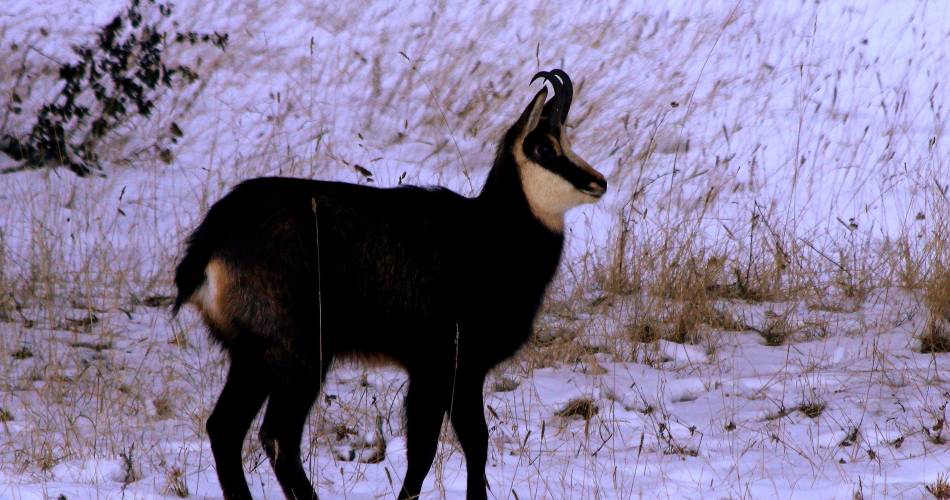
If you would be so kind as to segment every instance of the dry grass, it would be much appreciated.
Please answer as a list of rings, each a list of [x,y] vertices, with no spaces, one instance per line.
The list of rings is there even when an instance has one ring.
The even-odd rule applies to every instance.
[[[950,499],[950,480],[946,474],[938,474],[937,478],[931,483],[925,486],[926,490],[937,500],[945,500]]]
[[[946,320],[935,316],[931,316],[927,323],[924,332],[918,337],[920,342],[920,351],[924,353],[945,353],[950,352],[950,323]]]
[[[940,218],[935,225],[927,246],[928,258],[926,265],[927,273],[921,283],[923,302],[929,313],[926,325],[919,337],[921,345],[921,352],[930,353],[950,352],[950,217],[950,201],[945,199],[936,201],[933,212],[939,214]]]
[[[819,417],[824,411],[827,405],[825,401],[815,398],[801,402],[797,409],[809,418],[814,419]]]
[[[589,420],[599,413],[600,409],[592,399],[575,399],[570,401],[561,409],[556,412],[555,415],[562,418]]]
[[[168,476],[168,483],[166,492],[171,494],[179,498],[187,498],[191,495],[183,477],[184,473],[179,467],[172,467],[169,471]]]
[[[12,464],[20,472],[50,471],[63,462],[101,454],[122,459],[130,483],[142,467],[163,463],[170,495],[187,496],[189,462],[159,459],[161,438],[143,437],[140,429],[187,421],[191,440],[204,443],[203,422],[221,384],[222,362],[192,321],[168,325],[161,311],[172,292],[170,278],[184,235],[213,201],[243,177],[280,174],[389,185],[401,182],[438,183],[472,195],[489,166],[493,145],[528,97],[527,77],[537,68],[563,65],[578,82],[577,98],[569,125],[577,151],[608,175],[612,193],[600,206],[584,209],[571,217],[571,242],[559,280],[552,286],[536,337],[521,357],[499,370],[494,392],[515,392],[534,369],[565,366],[593,377],[606,361],[639,361],[657,369],[666,366],[659,340],[698,346],[715,355],[733,332],[756,331],[766,346],[784,348],[812,337],[787,304],[807,304],[812,313],[848,314],[861,309],[881,288],[898,287],[920,297],[929,314],[917,332],[923,353],[950,352],[950,238],[944,174],[950,168],[940,144],[921,149],[912,131],[925,122],[946,122],[932,107],[910,116],[898,97],[910,90],[899,80],[880,92],[882,111],[823,93],[879,85],[855,58],[836,75],[820,71],[852,46],[826,51],[800,45],[812,27],[807,16],[797,16],[766,41],[749,38],[769,8],[755,5],[678,19],[650,9],[632,16],[590,15],[561,8],[503,5],[490,15],[456,19],[450,9],[416,24],[395,23],[376,35],[351,30],[380,16],[378,7],[325,5],[302,7],[294,3],[241,5],[215,2],[178,8],[183,23],[213,23],[233,35],[227,54],[180,54],[181,58],[205,57],[198,70],[205,78],[194,94],[168,99],[153,121],[132,124],[124,137],[115,138],[107,157],[110,179],[79,180],[55,172],[0,178],[0,373],[0,393],[31,393],[27,402],[0,400],[0,422],[31,422],[11,446]],[[355,394],[328,391],[315,413],[330,416],[311,427],[309,453],[336,448],[359,464],[381,459],[378,443],[363,435],[401,436],[401,385],[388,375]],[[62,56],[68,45],[32,31],[28,37],[36,51],[0,52],[0,96],[27,85],[14,71],[26,63],[42,76],[54,66],[43,55]],[[137,139],[167,128],[171,120],[182,124],[186,135],[172,166],[141,152]],[[583,397],[557,412],[594,422],[608,412]],[[651,423],[672,454],[697,454],[674,440],[666,416]],[[556,39],[508,21],[531,18],[568,28]],[[276,48],[273,19],[296,17],[300,30]],[[823,413],[825,401],[803,401],[796,409],[812,419]],[[757,324],[739,312],[755,307],[779,311]],[[848,200],[881,202],[880,220]],[[42,82],[32,82],[27,104],[38,102]],[[137,348],[145,330],[161,348]],[[313,32],[334,34],[313,48],[308,45]],[[249,444],[248,463],[260,462],[259,448]],[[239,25],[214,11],[238,10]],[[51,29],[73,25],[51,13]],[[885,148],[865,138],[888,137]],[[406,11],[431,10],[412,1]],[[770,415],[780,421],[797,407]],[[879,226],[896,217],[900,228]],[[18,119],[0,112],[2,123]]]

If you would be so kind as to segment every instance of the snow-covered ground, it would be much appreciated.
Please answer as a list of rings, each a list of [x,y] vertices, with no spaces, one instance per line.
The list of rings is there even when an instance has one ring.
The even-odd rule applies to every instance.
[[[65,171],[0,175],[0,498],[220,496],[203,424],[223,383],[224,362],[189,311],[173,321],[164,307],[181,242],[208,206],[241,178],[278,174],[369,182],[354,166],[372,171],[374,184],[439,183],[469,195],[478,191],[500,135],[534,93],[527,80],[538,68],[564,67],[577,88],[571,120],[574,149],[608,176],[611,192],[599,205],[576,210],[569,219],[571,247],[540,327],[543,338],[496,372],[486,388],[491,440],[488,479],[496,498],[829,498],[928,497],[925,487],[950,469],[946,422],[948,354],[920,354],[917,338],[929,317],[918,293],[895,276],[926,271],[936,225],[947,213],[947,126],[950,2],[630,2],[577,4],[434,2],[325,3],[216,0],[178,3],[166,28],[230,33],[228,50],[175,47],[171,57],[194,66],[203,79],[195,86],[163,98],[151,119],[129,122],[101,151],[107,178],[79,179]],[[346,365],[334,370],[305,436],[305,464],[324,498],[392,497],[405,467],[401,406],[404,377],[397,371]],[[726,273],[780,258],[778,285],[794,291],[748,301],[713,296],[711,303],[734,319],[731,326],[703,327],[701,343],[642,342],[630,333],[647,304],[662,312],[680,305],[648,290],[659,273],[645,262],[672,262],[656,248],[686,243],[728,263]],[[13,91],[33,110],[52,95],[56,67],[121,8],[122,2],[7,2],[0,13],[0,100],[5,110]],[[464,462],[450,431],[445,433],[423,496],[464,497]],[[258,444],[249,437],[245,462],[252,490],[264,499],[282,496]],[[620,253],[628,282],[646,275],[643,294],[606,286],[621,234],[629,234]],[[175,122],[185,133],[168,165],[148,148]],[[0,133],[24,133],[31,115],[0,111]],[[598,407],[591,418],[558,416],[577,399]],[[382,462],[365,463],[384,446]],[[782,339],[767,341],[778,324]],[[15,164],[0,154],[0,168]]]
[[[585,340],[593,348],[578,360],[524,372],[517,362],[488,382],[486,402],[491,433],[488,478],[495,497],[542,498],[851,498],[859,490],[868,498],[926,496],[923,486],[950,468],[944,421],[950,386],[946,379],[946,357],[915,353],[914,330],[920,327],[921,308],[904,294],[881,294],[854,312],[814,311],[801,304],[734,305],[750,325],[761,325],[772,312],[792,309],[797,341],[770,348],[752,331],[720,333],[714,350],[660,341],[650,362],[638,362],[607,347],[609,340],[595,335]],[[14,325],[5,332],[2,347],[6,353],[27,347],[34,357],[4,361],[4,405],[15,417],[4,424],[3,479],[0,496],[7,498],[57,497],[159,497],[172,495],[177,473],[192,496],[209,497],[220,495],[202,423],[222,382],[222,363],[202,337],[185,331],[187,345],[168,341],[179,338],[164,312],[142,307],[131,314],[101,313],[97,325]],[[405,466],[399,395],[405,378],[396,370],[365,371],[352,365],[334,370],[309,430],[305,455],[310,474],[326,498],[370,498],[391,496]],[[460,450],[447,431],[424,496],[464,498],[464,464]],[[259,445],[249,440],[247,463],[252,490],[264,498],[282,497]],[[589,399],[598,409],[591,418],[557,416],[574,399]],[[577,320],[597,332],[598,315],[623,303],[605,303]],[[374,464],[360,462],[374,453],[379,429],[386,443],[384,460]],[[130,484],[124,454],[136,476]]]

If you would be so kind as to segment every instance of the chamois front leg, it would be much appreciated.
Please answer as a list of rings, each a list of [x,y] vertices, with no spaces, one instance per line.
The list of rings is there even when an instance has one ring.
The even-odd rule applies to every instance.
[[[465,456],[467,472],[467,490],[466,499],[471,500],[487,499],[485,471],[487,459],[488,439],[488,430],[484,414],[483,389],[485,373],[476,374],[460,374],[457,379],[454,400],[452,406],[450,419]]]
[[[451,374],[428,371],[411,372],[405,405],[407,434],[407,471],[398,498],[402,500],[414,499],[418,498],[425,478],[434,460],[443,419],[446,413],[451,395]]]

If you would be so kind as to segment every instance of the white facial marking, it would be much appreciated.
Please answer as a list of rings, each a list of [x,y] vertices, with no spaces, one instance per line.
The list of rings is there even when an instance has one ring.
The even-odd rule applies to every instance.
[[[515,161],[518,166],[523,189],[531,211],[544,225],[553,231],[563,232],[564,215],[568,210],[582,204],[593,202],[594,198],[579,191],[568,181],[526,157],[523,151],[523,136],[515,144],[514,151]],[[560,143],[564,154],[578,165],[587,165],[578,158],[568,149],[564,147],[564,141]]]

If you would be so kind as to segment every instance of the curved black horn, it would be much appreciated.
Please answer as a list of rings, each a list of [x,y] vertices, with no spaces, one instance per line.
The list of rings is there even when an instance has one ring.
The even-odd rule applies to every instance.
[[[551,83],[554,94],[555,97],[561,94],[562,87],[560,79],[559,79],[552,75],[552,73],[545,71],[540,71],[534,75],[531,80],[531,84],[539,78],[542,78],[546,80]]]
[[[543,114],[547,119],[553,129],[563,124],[566,119],[567,113],[571,104],[573,93],[573,88],[570,80],[566,73],[558,68],[551,71],[540,71],[534,75],[531,81],[532,83],[539,78],[543,78],[550,83],[555,94],[545,107]]]
[[[567,73],[558,68],[550,71],[550,74],[556,76],[563,81],[563,100],[561,106],[561,115],[560,119],[562,124],[565,121],[572,103],[573,95],[573,85]]]
[[[560,120],[563,90],[563,86],[560,79],[546,71],[540,71],[534,75],[531,81],[532,83],[539,78],[543,78],[549,82],[553,90],[554,95],[543,108],[542,116],[546,118],[551,128],[556,128],[561,124]]]
[[[546,71],[539,71],[539,72],[535,74],[532,78],[530,83],[532,84],[539,78],[544,78],[550,80],[550,73]]]

